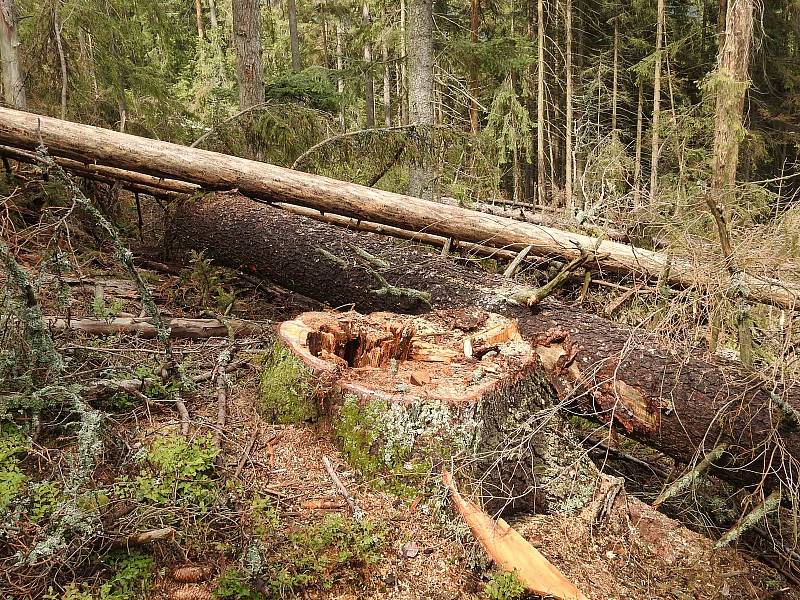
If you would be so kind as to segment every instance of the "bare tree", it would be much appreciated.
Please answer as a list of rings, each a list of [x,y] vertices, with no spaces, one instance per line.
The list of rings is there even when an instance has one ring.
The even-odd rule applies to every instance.
[[[382,43],[383,76],[383,96],[384,120],[386,127],[392,127],[391,96],[391,78],[388,46],[384,40]]]
[[[470,118],[471,132],[476,135],[479,130],[479,117],[477,97],[479,91],[477,77],[475,72],[476,70],[473,66],[470,76],[470,93],[472,97],[470,105]],[[471,41],[473,45],[477,44],[480,18],[479,15],[479,0],[471,0],[470,5],[470,25]]]
[[[433,0],[410,0],[408,7],[408,19],[410,42],[408,47],[409,93],[409,122],[417,127],[417,137],[420,147],[419,157],[412,163],[409,176],[409,195],[429,199],[433,199],[434,181],[433,163],[430,156],[434,118],[433,77],[434,58],[433,51]]]
[[[297,25],[296,0],[288,0],[288,15],[290,38],[292,65],[292,70],[298,73],[301,69],[301,64],[299,46],[299,38]]]
[[[240,108],[244,109],[264,102],[264,89],[262,79],[262,51],[260,35],[260,0],[233,0],[232,5],[233,29],[234,46],[236,55],[236,69],[239,86]]]
[[[364,87],[366,111],[366,128],[372,128],[375,124],[375,109],[374,86],[372,70],[372,49],[368,29],[370,22],[370,11],[368,2],[365,0],[362,5],[362,24],[366,29],[363,49],[364,65]]]
[[[661,57],[663,45],[665,14],[665,0],[658,0],[657,5],[656,52],[655,60],[653,89],[654,99],[653,104],[651,160],[650,203],[654,204],[657,198],[658,170],[658,163],[660,148],[659,123],[660,111],[661,81]]]
[[[17,27],[17,18],[13,0],[0,0],[0,57],[2,61],[2,79],[5,104],[18,109],[26,109],[26,96],[19,52],[20,45]]]
[[[544,13],[544,0],[537,0],[537,35],[538,43],[537,52],[538,58],[537,65],[537,200],[541,203],[545,203],[545,151],[544,147],[545,129],[545,111],[544,100],[545,96],[544,71],[545,67],[544,54],[544,30],[545,26]]]
[[[573,154],[573,113],[572,46],[572,0],[565,0],[564,10],[565,14],[565,55],[566,71],[565,75],[566,81],[565,97],[566,111],[566,120],[565,127],[566,131],[565,150],[565,190],[566,204],[570,214],[574,214],[575,210],[573,195],[573,164],[572,160]]]

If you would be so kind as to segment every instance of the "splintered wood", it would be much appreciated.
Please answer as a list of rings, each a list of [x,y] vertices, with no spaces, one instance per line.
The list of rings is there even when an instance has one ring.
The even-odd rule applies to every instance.
[[[419,317],[382,312],[365,315],[354,312],[308,312],[281,324],[278,334],[296,355],[316,373],[332,376],[343,390],[362,396],[378,396],[386,398],[407,399],[414,397],[447,401],[468,401],[483,396],[505,378],[513,376],[530,368],[535,364],[536,356],[529,344],[522,339],[515,322],[499,315],[472,308],[455,310],[437,311]]]

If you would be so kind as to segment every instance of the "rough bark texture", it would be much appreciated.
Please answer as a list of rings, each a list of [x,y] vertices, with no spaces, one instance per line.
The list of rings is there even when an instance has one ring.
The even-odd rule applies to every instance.
[[[665,0],[657,0],[656,48],[656,54],[653,85],[653,105],[651,153],[650,204],[656,204],[658,189],[658,162],[660,150],[659,122],[660,112],[661,82],[661,56],[663,45],[665,14]]]
[[[548,299],[534,311],[510,301],[521,292],[509,280],[446,260],[425,250],[372,235],[348,231],[231,196],[186,204],[174,214],[172,240],[176,247],[203,249],[220,262],[270,279],[276,283],[335,306],[353,307],[362,312],[381,310],[419,314],[432,308],[475,306],[517,318],[521,334],[535,346],[564,405],[605,422],[687,464],[701,457],[721,440],[731,445],[727,467],[719,473],[737,484],[756,484],[766,472],[770,486],[779,479],[797,487],[796,461],[800,454],[800,435],[793,424],[794,410],[800,409],[800,387],[767,389],[757,376],[743,370],[738,364],[695,356],[674,357],[657,338]],[[427,300],[409,290],[428,293]]]
[[[262,80],[262,52],[260,34],[260,2],[256,0],[233,0],[232,5],[234,48],[236,53],[236,69],[239,86],[240,108],[244,109],[264,102],[264,88]]]
[[[433,198],[434,182],[433,162],[430,155],[430,148],[434,123],[433,72],[434,63],[433,46],[433,0],[409,0],[408,23],[410,42],[408,53],[409,87],[409,121],[417,127],[417,135],[420,151],[416,161],[412,164],[409,176],[409,195],[429,200]]]
[[[477,211],[433,202],[222,154],[138,137],[0,107],[0,143],[28,149],[37,147],[41,138],[51,154],[200,185],[209,190],[237,190],[254,199],[300,205],[331,213],[448,237],[459,240],[515,250],[531,245],[532,253],[571,260],[581,255],[581,250],[595,250],[592,265],[611,271],[654,278],[662,277],[666,271],[669,283],[692,286],[705,284],[696,266],[678,258],[584,235],[488,215]],[[800,298],[800,289],[784,282],[742,274],[748,299],[793,309]]]
[[[373,128],[375,124],[375,106],[374,85],[372,69],[372,50],[371,41],[368,34],[364,41],[363,49],[364,67],[364,91],[366,118],[366,128]],[[362,6],[362,25],[368,29],[370,22],[370,16],[369,3],[365,1]]]
[[[0,58],[2,62],[2,78],[4,98],[6,104],[18,109],[24,109],[26,105],[26,96],[19,52],[20,44],[17,29],[17,16],[13,0],[0,0]]]
[[[302,69],[301,64],[299,45],[299,37],[297,25],[296,3],[295,0],[287,0],[291,53],[293,71],[298,72]]]

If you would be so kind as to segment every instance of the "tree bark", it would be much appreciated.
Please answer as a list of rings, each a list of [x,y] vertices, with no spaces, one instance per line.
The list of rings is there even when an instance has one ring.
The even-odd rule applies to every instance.
[[[295,73],[301,71],[301,64],[299,46],[299,38],[297,25],[296,2],[295,0],[287,0],[288,4],[288,16],[290,37],[290,41],[292,65],[292,69]]]
[[[374,84],[372,70],[372,50],[369,32],[370,18],[370,11],[368,1],[362,3],[362,25],[365,29],[365,36],[363,48],[364,68],[364,93],[366,112],[366,128],[369,129],[375,127],[375,107]]]
[[[797,490],[797,461],[800,457],[800,435],[793,420],[800,405],[800,387],[768,387],[758,376],[734,363],[694,356],[676,357],[660,339],[549,299],[533,310],[512,302],[522,291],[512,282],[411,246],[398,246],[370,234],[350,232],[227,194],[197,202],[188,202],[177,209],[168,238],[175,248],[203,248],[219,263],[242,269],[339,308],[353,305],[361,312],[384,311],[417,314],[433,309],[478,306],[516,319],[520,333],[534,348],[559,397],[567,409],[613,425],[622,432],[660,450],[679,461],[690,464],[723,440],[731,445],[725,462],[718,463],[720,476],[741,485],[753,485],[765,478],[769,487],[780,480]]]
[[[565,69],[566,87],[565,96],[566,112],[565,127],[566,131],[565,150],[565,194],[566,204],[570,216],[575,215],[575,205],[573,195],[573,177],[574,173],[573,164],[573,94],[572,51],[572,0],[565,0]]]
[[[635,150],[634,177],[634,198],[635,206],[639,208],[641,201],[641,182],[642,160],[643,124],[643,106],[644,102],[643,95],[643,86],[640,82],[638,85],[637,122]]]
[[[434,85],[433,24],[433,0],[409,0],[409,20],[410,44],[408,50],[409,88],[409,121],[417,128],[418,154],[412,163],[409,175],[409,195],[431,201],[434,196],[434,166],[432,158],[432,136],[434,124],[434,106],[433,89]]]
[[[399,104],[401,109],[400,124],[406,127],[409,123],[409,118],[407,64],[408,59],[407,52],[406,0],[400,0],[400,25],[399,40],[400,48],[399,67],[400,71],[399,82],[400,90],[398,94]]]
[[[617,131],[617,115],[618,93],[618,68],[619,34],[618,17],[614,17],[614,24],[613,47],[613,72],[612,95],[612,131]]]
[[[383,74],[383,98],[384,122],[386,127],[392,127],[391,92],[391,77],[389,55],[388,46],[384,40],[382,44]]]
[[[340,124],[343,131],[346,129],[345,117],[345,112],[343,96],[344,90],[343,63],[342,26],[341,19],[337,17],[336,24],[336,57],[337,79],[337,91],[339,95],[340,109]]]
[[[545,26],[544,15],[544,0],[538,0],[537,7],[537,112],[537,201],[544,205],[546,196],[546,174],[544,140],[545,134],[545,95],[544,72],[545,67],[544,54],[544,30]]]
[[[63,25],[60,21],[60,6],[61,0],[56,0],[53,9],[53,22],[54,36],[56,41],[56,45],[61,73],[61,118],[66,119],[67,101],[67,91],[68,85],[66,60],[62,40],[62,33]]]
[[[195,0],[195,9],[196,25],[198,34],[198,38],[202,40],[205,38],[205,30],[204,25],[202,4],[202,0]]]
[[[470,103],[470,122],[471,132],[476,135],[479,131],[479,109],[477,99],[479,93],[476,69],[472,66],[470,74],[470,93],[472,97]],[[479,0],[470,0],[470,37],[473,47],[477,46],[480,20],[479,7]]]
[[[0,0],[0,58],[2,62],[2,77],[4,100],[7,105],[19,109],[26,109],[26,94],[19,50],[20,44],[17,27],[17,16],[13,0]]]
[[[198,185],[210,190],[238,190],[252,199],[300,205],[331,213],[412,230],[421,231],[465,241],[516,250],[532,245],[532,252],[571,260],[581,255],[581,251],[596,251],[591,265],[614,272],[658,278],[668,271],[666,282],[678,285],[693,286],[704,284],[695,265],[663,254],[548,227],[534,225],[455,206],[445,205],[236,157],[139,137],[0,107],[0,143],[20,148],[35,149],[41,140],[54,156],[66,157]],[[752,300],[791,309],[800,303],[800,290],[786,282],[742,274],[748,296]]]
[[[256,0],[233,0],[232,5],[234,47],[236,55],[236,67],[239,86],[240,110],[264,103],[264,88],[262,80],[262,51],[260,35],[261,25],[260,2]]]
[[[657,0],[656,57],[654,71],[654,81],[653,85],[654,101],[652,123],[651,166],[650,191],[650,205],[656,204],[658,191],[658,162],[660,150],[659,122],[660,112],[661,80],[661,56],[663,45],[665,14],[665,0]]]

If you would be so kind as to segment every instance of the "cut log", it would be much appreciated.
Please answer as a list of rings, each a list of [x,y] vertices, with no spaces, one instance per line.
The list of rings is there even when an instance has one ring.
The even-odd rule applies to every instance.
[[[521,338],[512,320],[474,308],[431,312],[423,316],[398,315],[393,313],[319,312],[304,313],[279,326],[279,337],[326,387],[325,404],[347,459],[367,477],[386,477],[392,485],[416,478],[438,465],[460,465],[479,481],[479,493],[490,510],[526,509],[542,512],[568,512],[590,501],[598,473],[571,435],[565,422],[552,410],[553,395],[532,347]],[[492,341],[496,349],[478,359],[464,354],[465,340]]]
[[[550,299],[532,311],[511,301],[523,292],[514,282],[442,258],[408,244],[398,244],[376,236],[341,229],[229,195],[186,204],[172,218],[173,231],[167,236],[175,247],[206,249],[209,256],[230,267],[241,268],[334,306],[353,306],[361,312],[384,311],[419,314],[430,310],[418,297],[380,293],[384,286],[372,273],[377,269],[360,258],[352,248],[357,247],[389,264],[379,275],[394,286],[426,292],[433,308],[480,307],[515,318],[520,333],[540,357],[564,407],[612,424],[620,430],[686,464],[692,464],[721,442],[728,442],[731,458],[727,468],[717,465],[714,472],[739,485],[756,485],[765,475],[772,486],[781,479],[796,490],[800,439],[790,414],[800,408],[800,387],[793,383],[768,388],[758,375],[745,370],[738,363],[695,356],[674,356],[660,339]]]
[[[430,233],[468,242],[519,250],[530,244],[533,253],[571,260],[587,251],[594,251],[597,266],[609,271],[655,278],[665,275],[670,283],[689,286],[711,282],[698,281],[699,271],[696,266],[678,258],[584,235],[494,216],[456,206],[450,206],[235,157],[74,123],[0,107],[0,143],[24,149],[34,149],[42,142],[54,155],[191,183],[213,190],[237,190],[249,197],[269,202],[285,202],[372,222]],[[798,305],[800,289],[785,282],[743,274],[739,283],[752,300],[791,309]]]
[[[215,319],[164,318],[163,319],[163,323],[170,331],[170,335],[174,338],[197,339],[213,337],[228,337],[236,334],[248,336],[267,335],[271,330],[271,325],[235,319],[223,321]],[[115,335],[119,334],[136,335],[145,338],[157,338],[157,331],[150,317],[119,317],[107,320],[92,318],[66,319],[59,317],[44,317],[47,323],[52,329],[78,331],[92,335]]]

